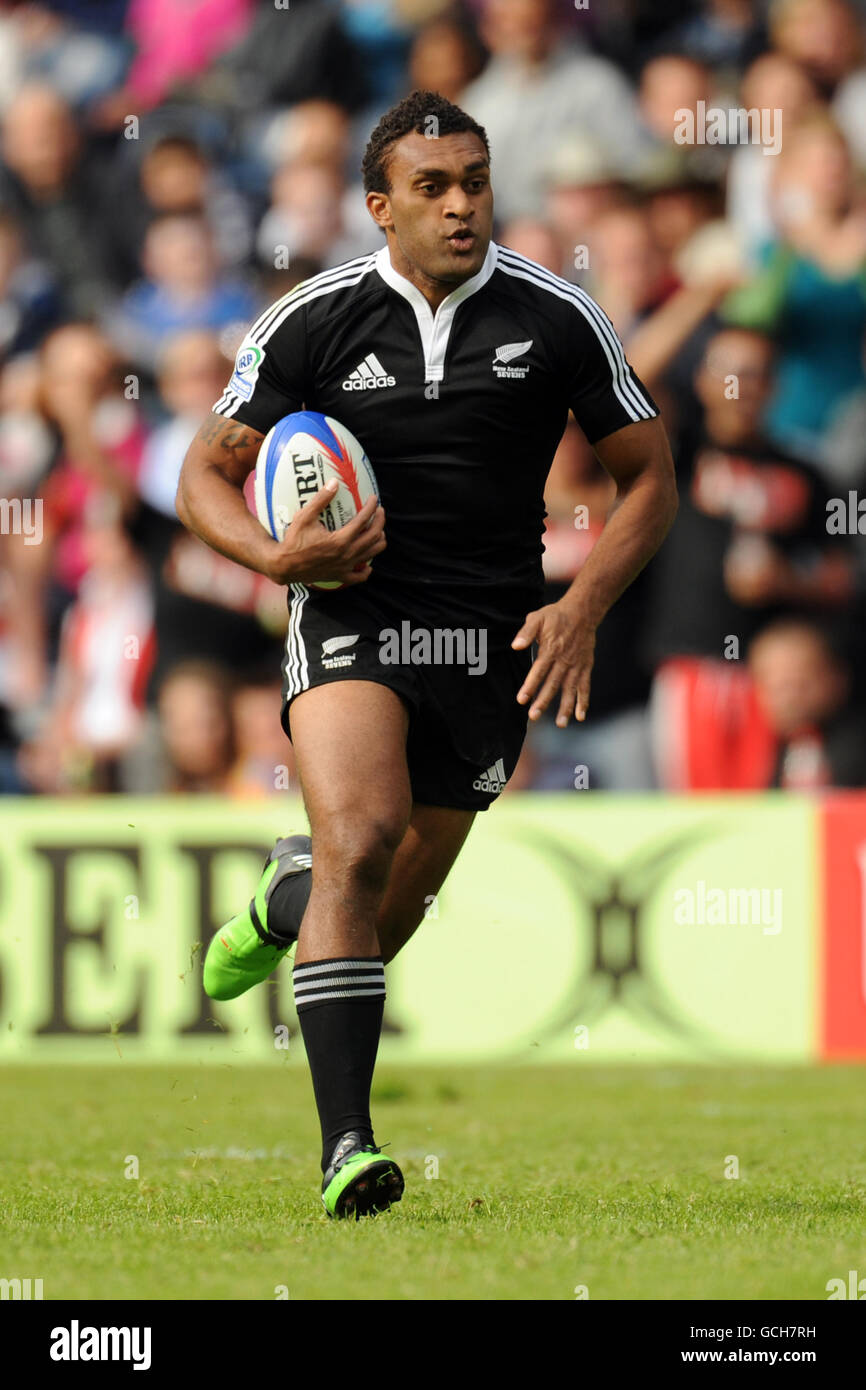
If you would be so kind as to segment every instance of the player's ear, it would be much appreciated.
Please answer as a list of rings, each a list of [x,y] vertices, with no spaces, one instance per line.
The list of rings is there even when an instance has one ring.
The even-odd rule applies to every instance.
[[[380,228],[384,230],[393,229],[393,220],[391,210],[390,200],[387,194],[382,192],[372,191],[366,194],[365,202],[370,215]]]

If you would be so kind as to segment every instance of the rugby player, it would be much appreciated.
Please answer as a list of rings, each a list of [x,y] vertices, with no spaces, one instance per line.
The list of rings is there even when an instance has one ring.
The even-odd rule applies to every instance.
[[[465,841],[476,813],[491,806],[515,769],[527,726],[555,700],[559,727],[586,716],[596,629],[607,610],[657,550],[677,511],[673,465],[658,409],[629,366],[610,321],[584,291],[492,240],[494,208],[487,134],[470,116],[437,93],[415,92],[384,114],[371,136],[361,165],[368,211],[386,237],[383,249],[315,275],[264,311],[243,341],[233,375],[185,457],[176,506],[183,523],[219,552],[289,588],[290,615],[284,662],[283,726],[292,741],[311,833],[277,841],[251,904],[216,934],[205,957],[204,984],[211,998],[231,999],[267,977],[292,950],[294,991],[322,1130],[322,1202],[334,1218],[374,1213],[401,1199],[404,1180],[396,1162],[376,1148],[369,1099],[386,997],[384,968],[414,933]],[[247,508],[241,491],[266,433],[281,417],[303,408],[334,416],[357,436],[372,462],[381,494],[334,534],[317,522],[332,494],[324,488],[293,520],[280,543],[271,538]],[[541,607],[544,482],[570,409],[617,486],[616,501],[604,531],[570,590],[555,604]],[[384,633],[401,633],[404,621],[414,635],[457,632],[480,660],[463,665],[385,658]],[[320,580],[343,582],[339,591],[309,587]]]

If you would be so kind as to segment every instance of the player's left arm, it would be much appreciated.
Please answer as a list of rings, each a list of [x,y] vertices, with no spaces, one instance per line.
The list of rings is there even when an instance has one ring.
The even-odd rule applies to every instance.
[[[630,423],[594,443],[595,453],[617,486],[616,499],[602,533],[568,592],[557,602],[530,613],[511,646],[521,650],[536,641],[538,653],[517,698],[522,705],[531,701],[528,718],[536,720],[559,693],[558,727],[566,727],[572,716],[582,722],[587,712],[597,628],[609,609],[657,551],[673,522],[678,506],[674,468],[666,432],[659,417]]]

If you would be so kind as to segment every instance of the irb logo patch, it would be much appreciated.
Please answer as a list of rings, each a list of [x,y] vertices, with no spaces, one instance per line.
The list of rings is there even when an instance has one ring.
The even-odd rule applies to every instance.
[[[233,373],[229,385],[230,389],[248,402],[252,394],[264,356],[263,350],[255,345],[242,344],[238,352]]]

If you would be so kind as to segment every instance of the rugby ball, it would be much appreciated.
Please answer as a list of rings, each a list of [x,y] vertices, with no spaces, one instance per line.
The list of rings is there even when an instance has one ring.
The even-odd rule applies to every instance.
[[[290,414],[278,421],[265,436],[258,454],[254,482],[254,505],[258,520],[274,539],[281,540],[291,521],[322,487],[335,478],[339,486],[332,500],[320,515],[320,523],[330,531],[336,531],[352,519],[370,497],[380,496],[371,464],[362,446],[352,433],[335,419],[314,411],[303,411]],[[340,581],[315,581],[311,586],[322,589],[338,589],[344,587]]]

